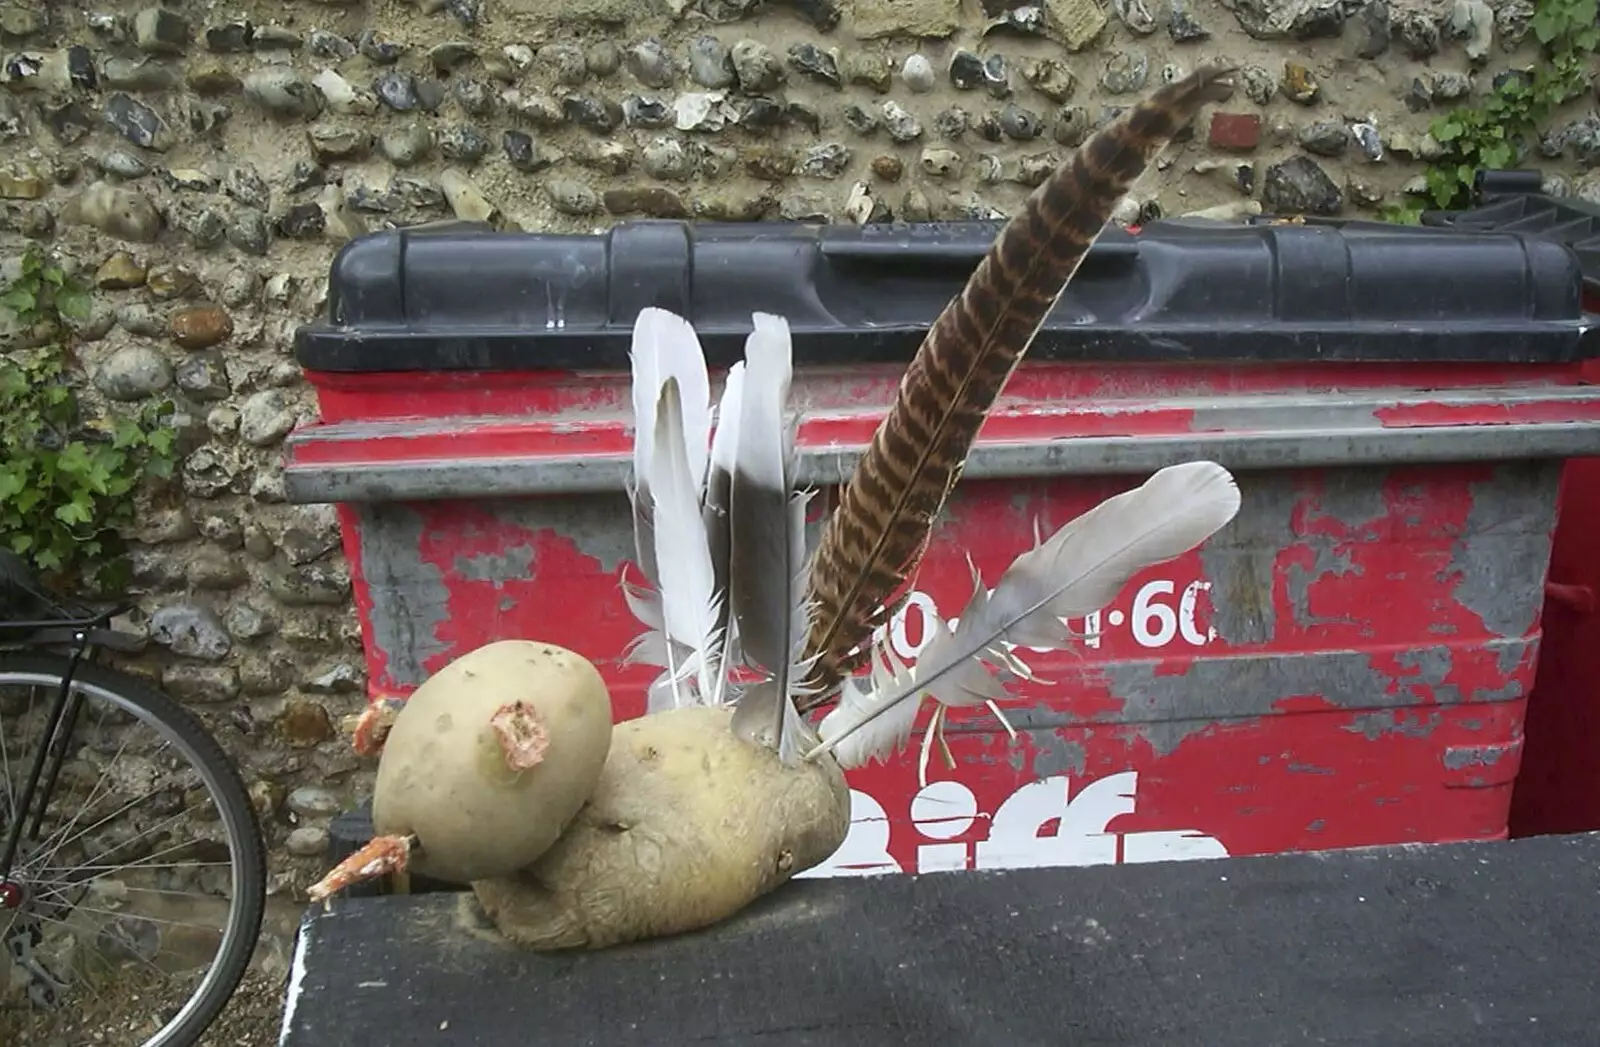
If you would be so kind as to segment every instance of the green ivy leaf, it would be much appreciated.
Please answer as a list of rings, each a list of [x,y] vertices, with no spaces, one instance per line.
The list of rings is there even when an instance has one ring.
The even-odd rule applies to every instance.
[[[1451,172],[1438,167],[1428,169],[1426,178],[1429,194],[1432,198],[1436,207],[1446,209],[1453,207],[1463,188]]]
[[[64,318],[77,322],[85,322],[91,316],[91,297],[86,291],[74,288],[64,288],[56,296],[55,302],[57,310]]]
[[[1483,164],[1487,167],[1493,169],[1498,169],[1510,167],[1514,159],[1514,151],[1510,144],[1501,143],[1493,146],[1483,152],[1482,157]]]
[[[88,499],[80,498],[56,508],[54,515],[58,520],[69,525],[75,525],[89,523],[93,518],[93,513]]]
[[[1548,45],[1560,35],[1564,22],[1556,11],[1553,4],[1547,3],[1537,10],[1529,22],[1529,26],[1540,43]]]
[[[86,475],[92,467],[92,460],[88,449],[82,442],[73,442],[66,445],[59,454],[56,461],[56,467],[59,471],[72,475]]]
[[[115,422],[112,429],[112,447],[118,449],[136,447],[145,442],[145,434],[137,422],[128,418],[118,418]]]
[[[35,294],[31,291],[21,286],[12,286],[0,299],[0,304],[19,316],[26,316],[32,313],[36,307],[37,301]]]
[[[84,418],[75,391],[79,380],[66,345],[53,343],[0,358],[0,546],[12,549],[40,570],[74,572],[79,581],[96,582],[127,576],[117,532],[134,521],[137,489],[150,477],[170,473],[171,463],[148,449],[154,434],[169,451],[175,436],[145,409],[130,417]],[[19,276],[0,288],[0,303],[26,323],[47,322],[87,319],[92,308],[91,290],[34,247],[24,251]]]

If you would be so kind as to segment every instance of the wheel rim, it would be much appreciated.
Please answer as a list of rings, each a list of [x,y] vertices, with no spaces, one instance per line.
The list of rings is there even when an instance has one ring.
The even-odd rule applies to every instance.
[[[96,705],[132,719],[133,724],[153,731],[167,749],[181,757],[185,770],[198,778],[215,811],[228,857],[226,911],[218,941],[204,974],[174,1015],[144,1041],[144,1047],[166,1047],[208,1002],[224,979],[237,976],[237,965],[222,962],[241,947],[241,937],[250,932],[241,916],[249,884],[240,844],[254,831],[224,799],[228,787],[205,757],[177,731],[151,711],[113,689],[76,677],[71,689],[84,703],[66,762],[73,763],[84,746],[79,737],[94,719]],[[48,863],[65,849],[110,820],[104,817],[82,828],[72,814],[65,830],[45,829],[42,844],[25,839],[10,880],[20,885],[25,898],[17,913],[30,913],[30,905],[37,906],[41,888],[53,902],[75,886],[72,874],[91,873],[83,897],[98,883],[130,868],[147,869],[212,866],[217,863],[167,862],[159,865],[136,861],[124,866],[83,864],[72,869]],[[9,824],[27,770],[18,767],[21,748],[28,759],[34,751],[21,731],[52,702],[61,682],[59,676],[51,672],[7,669],[0,672],[0,724],[21,721],[18,731],[0,731],[0,742],[10,747],[0,751],[0,825]],[[29,706],[18,716],[10,716],[7,698],[19,688],[30,689]],[[127,746],[125,741],[101,770],[90,796],[92,802]],[[0,932],[9,935],[9,913],[0,909]],[[64,788],[59,784],[50,797],[52,811]],[[174,894],[178,892],[155,888],[132,888],[153,893]],[[187,805],[172,820],[193,813]],[[117,845],[126,848],[146,833]],[[156,853],[156,857],[179,848],[174,845]],[[104,720],[91,729],[104,734]],[[142,799],[153,798],[158,790],[152,788]],[[118,804],[120,814],[134,809]]]

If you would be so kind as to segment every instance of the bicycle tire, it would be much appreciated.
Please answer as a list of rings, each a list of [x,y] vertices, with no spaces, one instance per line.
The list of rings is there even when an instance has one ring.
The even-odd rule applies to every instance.
[[[181,1021],[163,1028],[140,1047],[193,1047],[236,991],[256,947],[265,908],[266,886],[265,847],[256,813],[239,772],[212,735],[192,713],[167,694],[135,676],[113,668],[82,661],[72,668],[72,680],[112,695],[149,714],[151,722],[173,732],[205,778],[228,831],[236,872],[234,893],[223,945],[199,989],[186,1006]],[[0,683],[10,676],[50,676],[58,685],[71,664],[68,656],[42,653],[12,654],[0,654]]]

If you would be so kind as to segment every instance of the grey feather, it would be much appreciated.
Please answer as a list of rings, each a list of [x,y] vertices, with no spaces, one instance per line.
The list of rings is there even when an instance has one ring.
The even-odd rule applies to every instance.
[[[790,694],[799,632],[795,619],[804,617],[800,604],[803,587],[805,496],[793,494],[793,434],[785,417],[792,371],[792,351],[787,324],[779,317],[757,314],[747,344],[736,455],[733,460],[730,506],[731,537],[729,600],[744,662],[765,676],[763,683],[746,689],[735,712],[732,729],[741,737],[771,745],[787,760],[794,759],[795,724],[800,720]]]
[[[738,361],[729,370],[718,407],[716,428],[713,434],[703,513],[717,591],[726,597],[720,602],[716,628],[722,639],[723,660],[731,665],[736,657],[736,634],[731,613],[731,600],[726,598],[729,588],[732,533],[730,511],[733,478],[732,471],[737,451],[745,365]]]
[[[980,705],[1008,695],[986,660],[1009,666],[1011,646],[1059,647],[1071,637],[1062,619],[1090,614],[1112,600],[1134,574],[1148,566],[1169,560],[1202,543],[1234,517],[1240,504],[1239,492],[1230,474],[1218,464],[1201,461],[1161,469],[1138,488],[1110,498],[1067,524],[1044,542],[1014,559],[991,593],[979,581],[955,628],[941,627],[921,653],[907,683],[840,709],[823,722],[823,743],[806,755],[823,753],[900,705],[926,693],[945,705]],[[861,750],[879,752],[882,744],[876,739]],[[897,715],[895,725],[909,721]]]

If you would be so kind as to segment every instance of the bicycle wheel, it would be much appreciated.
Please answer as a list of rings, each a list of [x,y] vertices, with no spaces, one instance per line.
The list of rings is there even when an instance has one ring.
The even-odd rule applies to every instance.
[[[58,774],[43,803],[41,779],[12,869],[0,887],[0,993],[11,982],[0,1016],[0,1042],[27,1047],[83,1042],[150,1047],[191,1047],[233,994],[250,960],[260,928],[265,900],[265,861],[259,826],[238,772],[197,719],[167,695],[126,673],[82,662],[73,671],[69,742]],[[0,838],[21,813],[18,803],[69,662],[63,655],[0,655]]]

